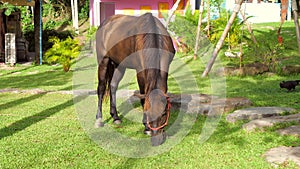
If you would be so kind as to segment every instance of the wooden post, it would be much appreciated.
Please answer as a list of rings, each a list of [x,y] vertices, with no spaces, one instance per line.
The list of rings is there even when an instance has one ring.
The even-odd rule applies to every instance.
[[[232,14],[221,36],[221,37],[218,42],[213,52],[212,56],[207,65],[202,75],[202,77],[206,77],[210,71],[219,52],[229,31],[233,23],[235,18],[236,18],[237,13],[240,11],[243,0],[239,0],[237,4],[236,4]]]
[[[199,12],[198,24],[197,28],[197,32],[195,45],[194,50],[194,60],[196,60],[197,56],[198,47],[199,45],[199,41],[201,29],[202,20],[202,16],[204,9],[204,0],[201,0],[201,2]]]

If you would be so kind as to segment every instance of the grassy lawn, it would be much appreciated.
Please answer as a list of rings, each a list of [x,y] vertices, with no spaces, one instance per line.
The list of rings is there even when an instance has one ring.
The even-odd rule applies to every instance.
[[[230,124],[225,121],[225,114],[221,119],[215,132],[206,142],[200,144],[199,137],[206,118],[199,116],[186,137],[177,145],[168,151],[157,156],[142,158],[128,158],[112,154],[99,146],[89,138],[88,134],[83,130],[74,107],[72,95],[52,94],[25,94],[3,93],[0,96],[0,150],[0,168],[36,168],[160,168],[272,168],[261,155],[268,149],[278,146],[298,146],[300,142],[299,138],[293,137],[281,136],[272,130],[265,132],[246,133],[240,126],[244,123]],[[252,100],[255,106],[287,106],[300,110],[299,102],[300,94],[299,89],[294,92],[288,93],[284,90],[279,89],[278,83],[282,80],[289,79],[300,79],[300,75],[284,76],[262,76],[226,77],[226,91],[227,97],[246,97]],[[36,67],[17,67],[19,74],[11,73],[16,71],[5,71],[1,79],[1,88],[16,87],[23,89],[38,88],[46,90],[64,90],[71,89],[72,83],[72,72],[65,73],[59,68],[44,65]],[[139,123],[124,119],[122,129],[111,125],[113,129],[133,137],[147,137],[142,134],[143,126]],[[200,79],[200,74],[195,74],[201,92],[206,93],[205,90],[210,88],[210,78]],[[189,68],[196,72],[200,61],[189,62]],[[38,71],[36,80],[32,75],[27,74],[32,71]],[[290,168],[295,168],[294,164],[291,163],[281,167]],[[170,92],[177,91],[177,87],[170,86]],[[109,119],[108,113],[106,113],[104,119]],[[177,84],[171,78],[170,83]],[[93,119],[95,112],[91,112]],[[17,81],[22,78],[22,83]],[[108,112],[107,106],[104,111]],[[107,122],[111,124],[111,120]]]
[[[1,113],[0,118],[1,122],[0,127],[0,155],[1,157],[0,168],[33,168],[248,168],[272,168],[261,156],[264,152],[270,148],[283,145],[288,146],[296,146],[300,144],[299,138],[278,136],[274,131],[247,133],[241,129],[242,123],[232,124],[225,122],[223,117],[215,132],[210,139],[202,144],[199,143],[199,138],[205,117],[199,116],[189,134],[177,145],[169,151],[157,156],[144,158],[128,158],[111,154],[94,143],[83,130],[79,122],[73,106],[72,96],[68,95],[52,94],[29,95],[27,94],[0,94],[1,103],[0,107]],[[142,124],[134,124],[138,129],[134,129],[130,123],[125,118],[123,132],[142,132]],[[294,168],[292,163],[283,167]],[[109,118],[106,113],[105,118]]]
[[[6,68],[0,68],[0,79],[1,77],[0,86],[1,89],[6,88],[30,89],[38,88],[45,90],[52,90],[56,91],[61,90],[72,90],[72,71],[65,73],[62,70],[62,66],[53,66],[43,65],[39,66],[29,65],[25,65],[17,64],[13,69],[8,67]]]
[[[85,128],[75,105],[73,95],[53,93],[32,94],[26,93],[0,93],[0,169],[13,168],[179,168],[206,168],[219,169],[245,168],[249,169],[256,168],[260,169],[273,168],[262,156],[268,149],[279,146],[300,146],[300,139],[292,136],[281,136],[275,132],[275,128],[263,132],[259,131],[248,133],[241,129],[243,122],[232,124],[225,121],[226,113],[222,116],[213,134],[205,143],[200,143],[199,139],[207,117],[198,116],[195,122],[190,123],[191,128],[188,134],[177,144],[167,151],[156,156],[141,158],[130,158],[114,154],[92,140],[93,136]],[[279,106],[295,108],[300,112],[300,86],[293,93],[279,88],[279,81],[288,80],[300,79],[300,74],[283,76],[278,74],[268,75],[226,77],[225,82],[220,82],[221,86],[215,86],[214,82],[218,82],[218,77],[212,76],[200,79],[204,66],[200,59],[194,61],[192,58],[177,56],[171,66],[169,82],[169,93],[187,93],[198,92],[208,94],[219,94],[214,90],[218,87],[225,91],[226,97],[245,97],[250,99],[255,106]],[[18,65],[14,68],[0,68],[0,89],[12,88],[25,89],[40,89],[52,91],[72,90],[75,84],[77,89],[84,88],[87,82],[90,89],[95,89],[95,59],[91,58],[79,60],[82,65],[90,65],[92,70],[77,69],[74,65],[69,73],[62,72],[62,66],[30,66]],[[123,118],[122,126],[112,126],[107,103],[104,107],[104,118],[107,122],[107,126],[111,129],[123,134],[137,139],[149,137],[142,134],[143,126],[139,121],[132,121],[128,118]],[[94,120],[96,96],[86,98],[75,98],[79,103],[87,101],[94,106],[82,108],[88,112],[83,115]],[[134,78],[130,73],[124,76],[129,77],[130,81],[120,85],[120,88],[138,89]],[[176,132],[167,139],[166,145],[176,141]],[[293,50],[285,50],[289,53],[281,57],[298,57]],[[278,168],[296,168],[294,163],[286,163]],[[149,152],[148,145],[138,145],[140,151]],[[175,123],[175,116],[179,116],[180,112],[172,112],[171,123]],[[265,28],[267,25],[256,25],[255,29]],[[118,146],[127,146],[122,141]],[[136,104],[137,110],[141,111],[139,104]],[[152,149],[160,151],[160,146]],[[188,119],[190,115],[181,115]],[[229,61],[221,59],[224,64]],[[195,84],[184,83],[191,81]],[[108,141],[101,144],[109,144]],[[139,114],[137,119],[142,118]],[[284,38],[289,43],[288,39]]]

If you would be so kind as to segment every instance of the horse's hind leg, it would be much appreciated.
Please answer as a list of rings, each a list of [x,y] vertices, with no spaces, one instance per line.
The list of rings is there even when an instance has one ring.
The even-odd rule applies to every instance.
[[[98,86],[97,90],[98,98],[98,110],[96,116],[95,128],[96,127],[103,127],[104,125],[102,121],[102,107],[103,97],[105,93],[106,87],[106,78],[105,80],[106,74],[107,66],[109,62],[109,58],[103,58],[103,59],[99,65],[98,66]]]
[[[118,115],[116,107],[116,93],[119,83],[123,77],[125,72],[125,68],[120,66],[117,67],[114,72],[113,77],[110,83],[110,113],[113,119],[115,124],[120,124],[121,122],[121,121]]]

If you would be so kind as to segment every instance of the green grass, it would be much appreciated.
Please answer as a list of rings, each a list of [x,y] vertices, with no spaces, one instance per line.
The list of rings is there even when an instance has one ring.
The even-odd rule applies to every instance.
[[[25,65],[17,64],[13,69],[9,68],[0,68],[0,77],[1,79],[0,84],[0,88],[9,88],[28,89],[32,89],[37,88],[45,90],[72,90],[72,71],[66,73],[62,71],[62,66],[53,66],[43,65],[39,66],[29,65]]]
[[[242,123],[230,124],[225,121],[225,116],[222,116],[217,128],[208,141],[200,145],[199,138],[206,117],[199,116],[186,137],[177,145],[168,151],[157,156],[144,158],[128,158],[112,154],[91,140],[81,124],[74,106],[72,95],[52,94],[24,94],[2,93],[0,97],[0,168],[43,168],[273,168],[263,159],[262,154],[269,149],[278,146],[296,146],[300,144],[299,138],[288,136],[280,136],[273,130],[262,132],[247,133],[241,129]],[[278,82],[287,79],[300,79],[300,75],[284,76],[262,76],[226,77],[226,90],[227,97],[247,97],[257,106],[287,106],[300,110],[299,103],[300,93],[298,88],[293,92],[288,93],[284,90],[279,89]],[[8,87],[19,87],[11,85],[18,82],[21,89],[38,88],[49,90],[61,90],[67,88],[63,86],[71,86],[71,73],[65,73],[55,67],[43,66],[24,68],[20,66],[17,71],[22,73],[17,74],[18,78],[14,78],[14,74],[9,72],[0,78],[2,88],[6,88],[5,84],[10,84]],[[143,128],[142,124],[123,118],[122,127],[113,126],[109,114],[105,112],[104,119],[118,132],[133,138],[148,138],[142,134]],[[197,69],[201,61],[193,61],[188,64],[189,68],[195,73],[200,92],[205,93],[210,84],[210,78],[199,79],[200,73]],[[47,77],[35,79],[35,85],[30,85],[31,80],[24,79],[32,76],[27,73],[33,70],[38,70],[37,76],[47,75]],[[180,90],[170,77],[170,88],[170,92]],[[296,168],[293,163],[289,163],[285,168]],[[50,79],[59,82],[62,86],[54,84]],[[23,79],[24,84],[13,80]],[[107,104],[103,111],[108,112]],[[49,87],[44,80],[49,80]],[[95,112],[90,112],[93,119]],[[140,110],[139,105],[134,106]],[[170,136],[169,140],[174,139]]]
[[[95,115],[96,97],[82,98],[75,98],[76,104],[74,105],[73,96],[54,93],[32,94],[0,93],[0,169],[13,168],[192,168],[210,168],[215,169],[250,168],[273,168],[262,156],[268,149],[279,146],[300,146],[299,138],[292,136],[282,136],[276,133],[276,129],[296,124],[290,123],[277,125],[263,132],[259,131],[248,133],[242,129],[243,121],[232,124],[225,121],[226,113],[222,116],[214,132],[208,140],[200,145],[199,139],[207,117],[198,116],[195,122],[181,120],[182,127],[191,126],[190,132],[177,144],[169,150],[156,156],[141,158],[130,158],[113,154],[108,150],[99,145],[99,141],[94,142],[91,138],[96,137],[86,130],[86,126],[92,125]],[[245,97],[250,99],[255,106],[279,106],[295,108],[299,113],[300,109],[300,86],[293,93],[279,88],[279,82],[283,80],[300,79],[300,74],[282,76],[277,74],[271,75],[243,76],[226,77],[226,82],[222,82],[222,76],[211,76],[204,78],[200,77],[205,66],[200,59],[195,61],[190,58],[177,55],[171,66],[169,82],[169,93],[192,93],[219,94],[216,88],[226,91],[226,97]],[[19,65],[9,70],[0,68],[0,89],[10,88],[27,89],[40,89],[53,91],[72,90],[75,84],[75,89],[96,89],[95,59],[91,58],[78,60],[83,69],[78,69],[75,65],[70,72],[64,73],[61,66],[29,66]],[[114,126],[110,117],[107,102],[104,106],[104,118],[108,127],[122,134],[135,139],[148,139],[150,145],[150,138],[142,134],[143,126],[140,122],[142,113],[127,113],[127,109],[121,110],[123,122],[121,126]],[[125,77],[129,81],[120,84],[120,89],[137,89],[135,77],[129,72]],[[172,112],[169,128],[176,122],[176,118],[180,116],[184,119],[189,119],[190,115],[185,115],[178,112]],[[167,145],[177,141],[176,132],[170,133],[165,145]],[[86,102],[92,106],[80,107],[87,112],[78,113],[78,105]],[[278,168],[297,168],[294,163],[287,163]],[[150,152],[149,145],[139,145],[139,149],[145,152]],[[281,57],[292,56],[296,58],[294,48]],[[133,109],[141,112],[140,104],[134,104]],[[255,25],[255,29],[264,29],[265,25]],[[117,145],[126,149],[126,143],[122,142]],[[88,124],[84,124],[83,117],[91,120]],[[222,64],[226,65],[228,61],[221,58]],[[164,146],[153,148],[153,151],[162,149]],[[269,25],[276,26],[277,22]],[[103,143],[108,145],[109,141]],[[285,26],[289,28],[289,23]],[[89,65],[93,69],[88,69]]]
[[[196,122],[188,135],[184,138],[182,142],[174,147],[169,151],[158,156],[143,158],[128,158],[111,154],[94,143],[83,130],[77,118],[73,104],[72,96],[68,95],[52,94],[35,95],[21,94],[1,94],[0,100],[1,102],[0,108],[1,112],[0,118],[1,122],[0,127],[0,168],[33,168],[142,168],[249,168],[273,168],[260,156],[267,150],[273,147],[284,145],[287,146],[296,146],[300,144],[299,138],[294,137],[280,136],[273,131],[261,132],[247,133],[241,129],[242,123],[232,124],[226,123],[223,117],[214,133],[209,140],[202,144],[199,143],[199,138],[205,117],[199,116]],[[133,124],[125,120],[122,129],[127,133],[134,131],[142,132],[142,124]],[[294,164],[288,164],[289,168],[294,168]],[[136,126],[139,129],[134,129],[132,125]],[[133,138],[138,136],[131,135]],[[104,118],[108,118],[107,114]]]

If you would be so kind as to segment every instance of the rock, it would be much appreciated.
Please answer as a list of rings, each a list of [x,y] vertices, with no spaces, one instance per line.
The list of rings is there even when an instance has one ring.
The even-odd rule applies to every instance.
[[[282,135],[289,135],[300,136],[300,125],[295,125],[293,126],[292,126],[282,129],[277,130],[278,133]]]
[[[180,110],[188,112],[188,113],[197,112],[200,110],[198,109],[204,109],[201,111],[208,111],[209,108],[201,104],[210,103],[213,97],[203,94],[170,94],[171,102],[171,106],[172,110]]]
[[[242,97],[238,97],[234,98],[226,98],[225,111],[226,112],[227,112],[238,109],[239,108],[252,106],[253,104],[250,100],[250,99]]]
[[[280,146],[282,147],[273,148],[269,150],[263,155],[267,161],[273,165],[273,166],[277,167],[280,165],[285,163],[286,162],[291,161],[295,162],[298,167],[300,167],[300,147],[292,147]]]
[[[240,97],[238,98],[219,98],[215,96],[213,96],[202,94],[179,94],[177,95],[173,94],[172,96],[171,94],[171,99],[172,109],[175,110],[179,110],[184,111],[188,113],[196,113],[204,115],[211,113],[221,114],[225,112],[234,110],[241,107],[250,106],[252,105],[252,103],[249,99]]]
[[[300,73],[300,65],[286,65],[288,66],[284,66],[282,69],[283,73],[285,74],[289,74]]]
[[[230,75],[234,76],[251,75],[249,76],[254,75],[261,74],[269,71],[269,67],[267,65],[257,62],[254,63],[246,65],[245,66],[240,68],[238,67],[226,67],[223,69],[216,72],[219,75]]]
[[[291,113],[296,111],[296,110],[292,108],[278,107],[250,107],[252,108],[248,108],[237,110],[232,113],[228,115],[227,115],[226,119],[227,121],[232,123],[237,121],[238,120],[252,120],[269,117],[274,116],[278,116],[284,113]]]
[[[296,114],[295,114],[284,116],[274,116],[266,118],[259,119],[253,120],[247,123],[242,126],[245,130],[250,131],[251,131],[257,128],[260,129],[264,128],[265,127],[270,127],[274,125],[275,124],[285,122],[300,122],[300,113]]]
[[[252,103],[249,99],[241,97],[233,98],[217,98],[219,97],[203,94],[173,94],[167,93],[170,97],[171,105],[171,110],[173,111],[177,111],[179,110],[188,113],[196,113],[204,115],[211,113],[221,114],[225,112],[234,110],[241,107],[250,106],[252,105]],[[123,98],[127,99],[127,102],[130,103],[139,102],[139,98],[132,95],[135,91],[118,90],[117,93],[117,97],[119,98]]]

